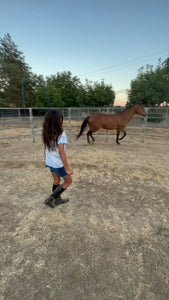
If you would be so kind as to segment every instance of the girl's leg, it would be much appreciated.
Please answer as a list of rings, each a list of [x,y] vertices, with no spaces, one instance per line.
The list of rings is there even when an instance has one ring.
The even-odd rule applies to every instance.
[[[64,179],[64,184],[63,182],[62,187],[64,190],[67,189],[68,186],[72,183],[72,179],[70,175],[68,175],[62,179]]]
[[[60,183],[60,176],[56,173],[52,173],[53,178],[54,182],[53,181],[54,185],[59,185]]]
[[[67,177],[63,177],[64,181],[65,182],[61,185],[56,186],[58,187],[55,186],[55,190],[54,188],[53,193],[51,196],[55,198],[54,203],[56,205],[63,203],[67,203],[69,201],[68,197],[67,199],[63,199],[62,200],[61,195],[67,188],[72,182],[71,176],[69,175],[65,176]]]
[[[69,199],[62,199],[60,195],[72,182],[71,176],[69,175],[68,175],[62,179],[64,179],[64,182],[61,187],[60,182],[60,176],[56,173],[52,173],[52,174],[54,181],[52,189],[53,192],[51,196],[44,201],[45,204],[51,206],[49,207],[54,208],[56,204],[57,205],[61,203],[65,203],[69,201]],[[55,197],[55,199],[52,198]],[[54,193],[55,191],[55,195]]]
[[[59,203],[61,203],[60,201],[61,197],[60,196],[67,188],[72,182],[72,180],[71,175],[68,175],[64,177],[63,176],[64,182],[62,185],[58,184],[60,181],[60,176],[58,174],[54,173],[53,175],[52,173],[54,180],[54,184],[58,186],[54,189],[54,190],[52,194],[51,194],[49,198],[44,201],[48,201],[48,199],[52,199],[52,201],[54,197],[55,199],[55,203],[56,205],[59,199]],[[67,199],[66,199],[67,201],[66,202],[69,200]],[[46,202],[45,203],[46,205]]]

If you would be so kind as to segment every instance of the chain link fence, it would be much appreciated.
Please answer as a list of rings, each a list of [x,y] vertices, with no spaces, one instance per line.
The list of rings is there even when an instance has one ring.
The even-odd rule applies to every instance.
[[[0,139],[8,139],[27,136],[31,136],[33,142],[35,142],[36,136],[41,134],[42,130],[42,126],[45,113],[50,109],[48,108],[34,107],[32,108],[0,108],[0,133],[1,131]],[[146,136],[151,136],[163,138],[169,138],[169,107],[160,107],[156,108],[145,108],[147,113],[146,117],[143,117],[135,115],[130,121],[127,125],[127,134],[132,135],[140,135],[143,142]],[[69,138],[70,143],[72,138],[77,135],[80,129],[82,122],[85,117],[94,113],[99,112],[107,114],[113,114],[120,111],[124,110],[124,107],[83,107],[79,108],[57,108],[63,114],[64,122],[64,128]],[[105,141],[108,141],[109,136],[116,134],[115,130],[99,130],[95,135],[105,135]]]

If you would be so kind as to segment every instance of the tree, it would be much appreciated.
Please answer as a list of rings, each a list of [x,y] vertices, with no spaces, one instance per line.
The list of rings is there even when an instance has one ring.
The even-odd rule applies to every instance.
[[[35,92],[36,96],[36,100],[35,105],[38,107],[59,107],[64,106],[64,102],[63,102],[60,89],[56,89],[53,83],[48,79],[46,83],[45,83],[41,86],[35,89],[37,90]]]
[[[101,83],[96,82],[93,84],[87,80],[85,86],[83,86],[78,77],[72,75],[70,71],[65,71],[56,75],[52,75],[44,80],[42,75],[38,76],[32,73],[30,67],[25,63],[25,59],[22,52],[18,50],[18,46],[12,41],[11,37],[8,32],[3,38],[0,38],[0,106],[9,106],[12,104],[18,106],[24,106],[24,99],[27,106],[45,106],[49,107],[54,106],[54,107],[65,106],[69,107],[78,106],[102,106],[112,104],[114,103],[115,94],[111,86],[106,85],[102,79]]]
[[[143,67],[139,70],[139,72],[136,78],[136,79],[131,81],[131,86],[129,91],[128,94],[129,99],[127,104],[131,104],[133,105],[139,102],[143,102],[143,105],[150,106],[161,105],[159,104],[169,102],[169,74],[167,73],[169,69],[169,63],[168,59],[165,63],[161,63],[161,60],[159,60],[159,63],[155,69],[156,70],[153,70],[153,66],[147,65],[145,71]]]
[[[164,70],[165,74],[169,75],[169,58],[168,58],[163,62]]]
[[[163,63],[164,68],[164,72],[165,82],[164,81],[165,86],[166,100],[165,102],[167,103],[164,103],[169,105],[169,58],[167,58]]]
[[[22,98],[23,100],[23,91],[24,93],[24,97],[26,102],[28,106],[33,105],[34,95],[32,78],[33,74],[31,73],[31,69],[25,62],[23,54],[20,50],[19,52],[17,45],[12,41],[11,37],[8,32],[4,37],[5,38],[0,38],[0,89],[1,93],[0,98],[3,104],[8,106],[12,103],[18,106],[23,106]]]
[[[70,71],[67,72],[57,73],[57,75],[50,75],[52,76],[46,78],[45,84],[43,86],[36,89],[36,106],[50,106],[57,107],[62,106],[71,107],[75,106],[79,107],[82,103],[83,100],[84,90],[80,81],[77,77],[73,77]]]
[[[47,78],[45,83],[40,87],[36,89],[36,106],[42,106],[47,107],[51,106],[55,107],[64,106],[68,107],[93,106],[103,106],[108,105],[114,103],[115,95],[114,91],[112,90],[112,86],[105,84],[103,80],[99,83],[97,82],[93,83],[86,80],[85,86],[82,85],[80,81],[76,76],[72,78],[71,72],[69,71],[67,72],[57,73],[57,76],[53,75]]]
[[[76,76],[73,77],[70,71],[66,72],[65,71],[61,73],[58,72],[56,77],[54,76],[52,77],[56,88],[59,89],[60,89],[62,98],[62,100],[67,107],[76,106],[80,106],[79,100],[79,90],[82,89],[82,86],[79,78]]]
[[[111,85],[106,85],[104,82],[104,80],[102,80],[101,83],[96,82],[95,81],[93,85],[92,82],[86,81],[86,85],[87,97],[86,102],[85,104],[89,106],[107,106],[111,104],[114,105],[115,93],[113,90]]]

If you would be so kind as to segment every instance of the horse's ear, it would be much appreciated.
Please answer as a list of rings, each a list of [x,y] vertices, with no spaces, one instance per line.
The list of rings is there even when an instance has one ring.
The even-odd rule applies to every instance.
[[[143,104],[141,100],[138,104],[141,105]]]

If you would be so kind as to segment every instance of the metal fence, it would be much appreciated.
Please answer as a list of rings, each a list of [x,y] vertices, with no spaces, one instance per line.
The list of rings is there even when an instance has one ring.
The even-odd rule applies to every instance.
[[[31,136],[34,143],[36,135],[41,135],[43,121],[45,113],[50,109],[49,108],[35,107],[32,108],[0,108],[0,128],[1,132],[0,139],[8,139],[15,138],[23,136]],[[152,108],[145,108],[147,113],[146,117],[142,117],[135,115],[128,124],[127,133],[131,135],[140,135],[143,142],[146,136],[151,136],[158,137],[169,138],[169,107],[160,107],[156,108]],[[57,108],[63,114],[64,122],[64,128],[68,135],[70,143],[73,136],[77,135],[79,131],[82,121],[85,117],[92,114],[96,112],[101,112],[107,114],[112,114],[123,110],[124,107],[83,107],[79,108]],[[95,134],[106,136],[104,140],[108,141],[109,136],[116,133],[115,132],[106,130],[101,130]]]

